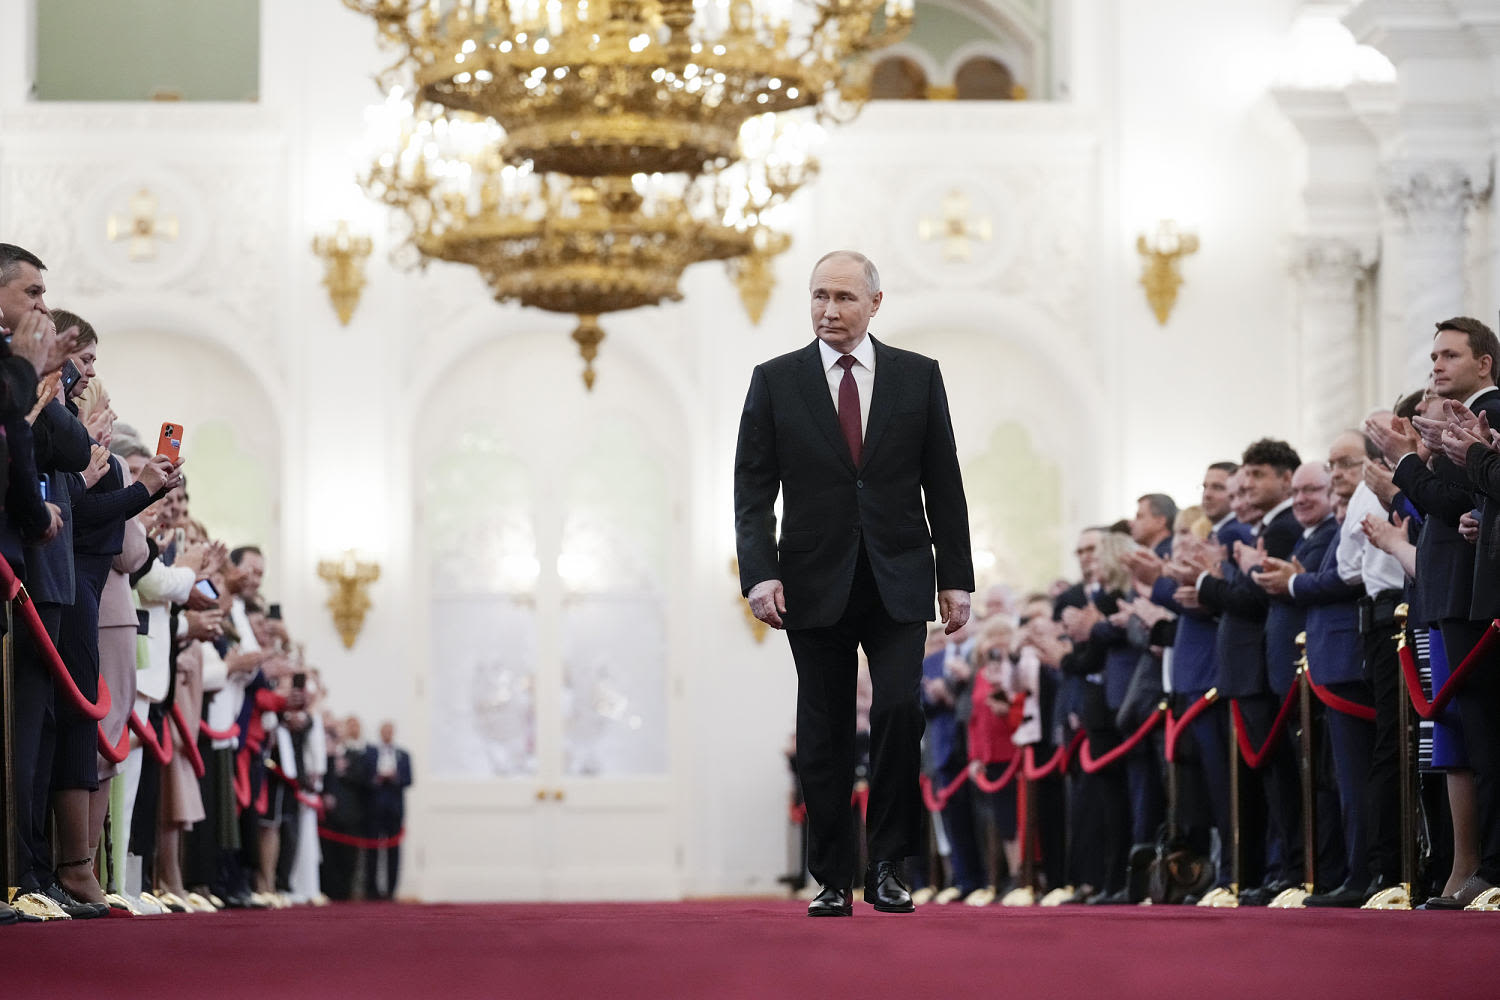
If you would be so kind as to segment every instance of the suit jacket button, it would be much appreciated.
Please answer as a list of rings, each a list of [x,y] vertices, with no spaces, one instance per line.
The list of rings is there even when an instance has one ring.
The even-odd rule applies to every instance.
[[[856,484],[857,488],[861,488],[862,490],[863,484],[862,480],[857,480]]]

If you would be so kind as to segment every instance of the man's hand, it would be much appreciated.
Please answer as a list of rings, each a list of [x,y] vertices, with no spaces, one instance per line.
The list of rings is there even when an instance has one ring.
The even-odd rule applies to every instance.
[[[759,582],[752,588],[747,596],[752,612],[756,618],[771,627],[779,630],[784,628],[781,616],[787,611],[782,582],[776,579]]]
[[[942,677],[928,677],[923,680],[924,690],[928,701],[940,705],[953,705],[953,698],[947,685]]]
[[[42,537],[41,541],[45,544],[55,539],[62,530],[63,524],[60,508],[55,504],[48,501],[45,505],[50,517],[49,524]]]
[[[84,424],[89,437],[98,444],[107,447],[112,439],[112,431],[115,415],[110,408],[106,407],[91,414]]]
[[[1267,557],[1263,538],[1258,538],[1254,547],[1250,546],[1241,541],[1235,541],[1234,546],[1235,558],[1241,572],[1247,574],[1264,562]]]
[[[1487,426],[1477,429],[1445,424],[1439,438],[1439,449],[1447,458],[1459,467],[1466,467],[1467,454],[1475,443],[1494,451],[1490,430]]]
[[[42,378],[38,384],[37,400],[25,419],[28,424],[33,424],[45,407],[58,397],[61,381],[61,373],[54,372]]]
[[[1480,531],[1481,523],[1475,512],[1467,512],[1461,516],[1458,530],[1460,535],[1471,544],[1477,544]]]
[[[30,361],[39,379],[60,369],[67,358],[75,350],[78,331],[75,326],[60,335],[50,317],[34,310],[27,310],[14,325],[11,346],[12,353]]]
[[[1377,549],[1392,555],[1400,545],[1409,544],[1407,531],[1408,519],[1396,514],[1395,522],[1379,519],[1372,514],[1365,516],[1360,526],[1366,536]]]
[[[971,595],[967,591],[959,589],[949,589],[938,592],[938,602],[941,619],[946,625],[945,634],[952,635],[968,623],[971,610]]]
[[[185,613],[188,625],[186,636],[189,640],[198,641],[214,641],[222,635],[223,613],[215,608],[214,610],[196,611],[190,610]]]
[[[1387,420],[1367,419],[1364,424],[1365,431],[1381,451],[1389,463],[1393,466],[1406,454],[1418,451],[1422,443],[1421,437],[1408,420],[1393,416]]]
[[[1385,508],[1389,509],[1399,491],[1393,480],[1393,470],[1377,462],[1366,462],[1363,471],[1363,478],[1366,485],[1377,497]]]
[[[1064,608],[1062,614],[1062,624],[1070,639],[1075,643],[1087,641],[1094,625],[1103,620],[1103,615],[1091,602],[1082,608],[1070,607]]]
[[[163,456],[156,456],[149,460],[142,468],[136,482],[145,485],[150,495],[155,496],[161,492],[177,468],[171,460]]]
[[[90,462],[81,474],[86,488],[91,488],[99,482],[108,471],[110,466],[110,453],[108,449],[95,443],[90,449]]]
[[[1179,606],[1185,609],[1197,609],[1201,607],[1196,586],[1192,585],[1184,585],[1175,591],[1173,599]]]
[[[1131,573],[1138,586],[1144,583],[1144,589],[1149,589],[1165,571],[1165,561],[1148,549],[1143,548],[1123,555],[1122,560]]]
[[[1259,586],[1269,594],[1276,596],[1287,595],[1290,591],[1290,582],[1294,576],[1306,571],[1295,557],[1290,562],[1271,557],[1267,557],[1262,564],[1261,570],[1251,574],[1253,582]]]

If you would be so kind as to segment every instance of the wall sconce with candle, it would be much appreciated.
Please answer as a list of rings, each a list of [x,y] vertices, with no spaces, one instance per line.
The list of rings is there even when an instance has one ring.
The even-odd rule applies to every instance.
[[[331,235],[315,237],[312,242],[313,253],[325,261],[325,275],[322,283],[326,287],[342,325],[348,325],[359,302],[366,280],[364,274],[365,262],[374,247],[369,236],[351,234],[348,222],[340,220]]]
[[[361,560],[352,548],[338,558],[319,561],[317,575],[332,586],[327,606],[346,649],[352,648],[362,627],[366,614],[372,605],[368,595],[369,586],[380,578],[380,568],[377,562]]]
[[[1179,264],[1181,258],[1197,252],[1199,248],[1199,239],[1194,232],[1181,230],[1174,220],[1163,220],[1151,236],[1143,234],[1137,237],[1137,250],[1144,260],[1140,282],[1145,289],[1147,300],[1161,325],[1165,326],[1175,304],[1178,292],[1183,282]]]

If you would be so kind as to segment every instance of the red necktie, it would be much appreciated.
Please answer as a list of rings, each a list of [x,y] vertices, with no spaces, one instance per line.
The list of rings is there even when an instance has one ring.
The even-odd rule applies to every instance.
[[[862,452],[862,435],[859,391],[851,370],[856,360],[850,355],[842,355],[836,363],[845,370],[839,386],[838,401],[838,414],[839,422],[855,467],[859,468]]]

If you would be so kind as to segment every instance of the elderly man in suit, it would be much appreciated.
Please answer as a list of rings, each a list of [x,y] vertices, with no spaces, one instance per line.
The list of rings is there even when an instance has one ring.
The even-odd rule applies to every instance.
[[[409,753],[394,743],[394,723],[387,721],[380,726],[378,743],[369,745],[364,752],[363,771],[369,787],[366,820],[368,836],[372,839],[388,842],[386,846],[372,848],[368,858],[367,881],[367,899],[392,899],[399,880],[400,852],[399,836],[403,831],[405,790],[412,784],[412,768]]]
[[[809,281],[814,343],[755,367],[741,420],[735,466],[735,518],[742,589],[758,619],[786,631],[798,674],[797,735],[800,774],[808,811],[809,870],[822,888],[808,909],[811,916],[851,916],[857,850],[852,805],[857,647],[867,654],[874,691],[871,712],[871,776],[867,823],[870,864],[865,874],[865,900],[883,912],[910,912],[913,906],[900,869],[903,859],[921,852],[923,809],[918,784],[924,715],[919,696],[926,622],[933,618],[934,591],[950,635],[967,623],[974,586],[967,510],[943,381],[935,360],[881,344],[866,332],[882,301],[878,271],[868,257],[852,251],[833,251],[818,262]],[[782,494],[783,522],[778,544],[773,504]]]

